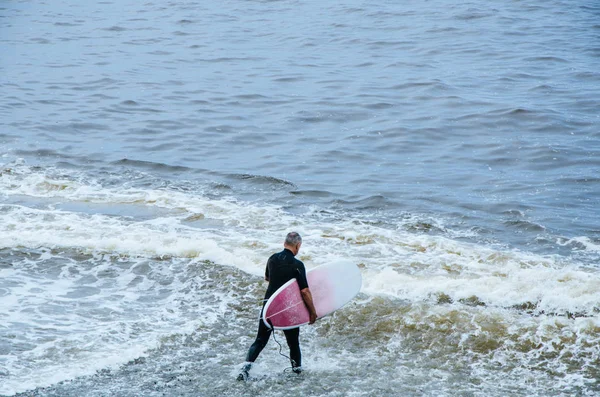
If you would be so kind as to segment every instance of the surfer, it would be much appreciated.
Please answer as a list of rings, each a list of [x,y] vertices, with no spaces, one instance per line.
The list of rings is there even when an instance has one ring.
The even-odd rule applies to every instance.
[[[307,280],[305,266],[301,261],[295,258],[299,251],[302,243],[302,237],[297,232],[289,232],[286,237],[283,251],[272,255],[268,260],[265,272],[265,280],[269,282],[265,295],[264,302],[285,283],[294,278],[297,280],[303,300],[309,312],[310,319],[309,324],[313,324],[316,320],[317,316],[312,297]],[[237,379],[246,380],[253,363],[266,345],[273,329],[266,326],[262,320],[262,310],[261,313],[256,339],[249,349],[246,357],[246,361]],[[283,330],[290,350],[290,359],[293,372],[298,374],[302,372],[301,361],[301,352],[299,344],[299,328]]]

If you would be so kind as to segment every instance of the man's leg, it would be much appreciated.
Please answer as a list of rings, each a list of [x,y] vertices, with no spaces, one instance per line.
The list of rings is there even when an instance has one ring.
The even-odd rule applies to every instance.
[[[250,347],[246,357],[246,361],[250,362],[254,362],[257,358],[266,345],[271,335],[272,329],[268,328],[260,318],[259,323],[257,335],[254,343]]]
[[[298,373],[301,372],[301,352],[299,342],[299,335],[300,327],[289,330],[285,330],[284,332],[290,351],[290,357],[293,370]]]
[[[270,328],[266,327],[262,319],[259,319],[259,324],[256,338],[254,342],[249,349],[246,358],[246,362],[242,368],[237,380],[246,380],[249,375],[249,371],[251,368],[252,364],[257,358],[266,345],[269,339],[270,335],[272,331]]]

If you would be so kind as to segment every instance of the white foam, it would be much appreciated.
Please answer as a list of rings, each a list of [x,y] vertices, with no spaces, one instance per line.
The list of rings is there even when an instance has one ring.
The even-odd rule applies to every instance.
[[[310,267],[340,259],[364,264],[365,272],[363,291],[372,294],[382,293],[405,299],[421,300],[441,292],[455,300],[476,296],[487,304],[505,307],[530,302],[537,304],[540,310],[591,312],[596,303],[592,297],[600,292],[600,274],[554,257],[546,257],[523,252],[501,250],[442,237],[407,232],[400,228],[392,229],[364,223],[357,219],[339,219],[312,214],[294,216],[273,205],[251,204],[229,199],[211,199],[198,194],[157,189],[121,189],[105,188],[94,182],[61,176],[55,177],[21,166],[0,177],[0,185],[6,194],[58,198],[72,201],[101,203],[115,206],[134,203],[141,206],[162,208],[170,211],[150,220],[138,221],[124,217],[12,206],[0,214],[0,245],[4,247],[24,247],[75,248],[88,252],[98,251],[133,256],[197,258],[234,266],[257,275],[262,274],[266,257],[281,246],[281,238],[289,229],[297,229],[303,234],[305,242],[300,257]],[[202,213],[204,223],[219,221],[222,227],[199,228],[187,225],[184,219]],[[588,238],[573,239],[593,247]]]
[[[267,256],[281,247],[283,237],[288,230],[297,230],[304,236],[304,243],[299,257],[309,267],[340,260],[359,264],[363,272],[363,292],[370,295],[386,295],[416,303],[435,301],[442,293],[456,303],[474,297],[489,308],[499,310],[525,304],[533,304],[538,313],[575,313],[589,315],[596,322],[600,281],[600,273],[563,258],[538,255],[457,241],[447,237],[406,232],[401,219],[397,225],[380,226],[354,218],[323,215],[317,211],[301,215],[293,215],[274,205],[245,203],[229,198],[214,199],[192,192],[181,192],[162,189],[108,188],[82,177],[67,177],[56,171],[57,176],[31,169],[24,165],[16,165],[11,172],[0,174],[0,192],[18,202],[19,195],[39,200],[36,209],[22,203],[0,205],[0,248],[41,250],[45,253],[43,259],[51,259],[55,252],[70,251],[95,255],[120,256],[138,262],[164,257],[179,261],[210,260],[224,265],[233,266],[255,275],[262,275]],[[83,353],[70,363],[64,363],[63,379],[92,372],[96,369],[128,361],[155,344],[161,332],[169,332],[170,328],[166,325],[142,340],[127,332],[108,349],[92,349],[89,355]],[[0,315],[11,321],[34,322],[34,318],[20,312],[11,312],[9,308],[25,304],[31,307],[60,298],[61,294],[75,287],[66,267],[57,280],[48,281],[43,295],[29,292],[36,287],[25,283],[1,299]],[[126,205],[165,209],[150,219],[111,215],[89,209],[85,212],[58,210],[56,202],[95,203],[115,208]],[[126,271],[111,289],[102,289],[102,293],[124,295],[124,305],[114,305],[115,312],[123,311],[127,301],[132,302],[153,286],[146,279],[134,288],[129,287],[137,275]],[[0,386],[0,393],[12,393],[55,382],[56,367],[49,366],[28,383],[18,386],[24,376],[9,377],[11,386]],[[110,349],[126,349],[130,339],[141,347],[121,356]],[[84,326],[85,319],[72,319],[71,331]],[[0,270],[0,276],[9,277],[15,270],[11,268]],[[594,248],[588,238],[577,238],[578,242]],[[19,373],[18,364],[13,362],[9,371]],[[108,328],[104,328],[97,337],[105,336]],[[41,199],[52,199],[49,205]]]
[[[208,325],[219,319],[214,311],[205,311],[201,317],[185,302],[206,301],[207,297],[198,295],[204,292],[189,287],[203,282],[194,278],[181,277],[190,262],[181,260],[153,263],[148,271],[140,273],[138,265],[143,266],[147,261],[143,259],[130,261],[120,267],[116,261],[103,261],[102,257],[90,262],[79,262],[77,266],[60,263],[66,260],[58,254],[49,256],[45,265],[60,265],[60,274],[32,276],[37,269],[44,269],[44,263],[35,268],[29,268],[29,259],[14,263],[12,269],[3,272],[3,279],[12,293],[0,302],[0,314],[7,330],[17,335],[15,342],[27,347],[15,355],[3,357],[1,362],[9,371],[0,386],[0,394],[12,394],[84,375],[89,375],[102,368],[113,368],[135,358],[145,355],[147,350],[156,347],[164,335],[189,334],[201,324]],[[68,296],[83,286],[92,285],[97,289],[94,294],[74,297]],[[213,294],[209,297],[218,307],[231,298],[227,296],[218,297]],[[143,282],[130,284],[142,274]],[[166,289],[171,290],[167,295],[160,297]],[[52,312],[52,308],[60,308],[59,312]],[[163,285],[170,278],[170,284]]]
[[[126,362],[144,355],[147,349],[153,347],[152,343],[149,345],[137,340],[136,345],[129,347],[121,346],[117,349],[106,351],[91,351],[86,354],[80,355],[77,360],[69,362],[61,361],[57,363],[42,366],[38,365],[33,369],[29,370],[13,362],[13,370],[16,374],[11,373],[7,379],[3,379],[3,383],[0,387],[0,392],[4,395],[12,395],[39,387],[43,387],[63,381],[81,376],[91,375],[100,369],[114,369]]]
[[[21,206],[14,206],[0,215],[2,233],[0,244],[5,247],[25,246],[29,247],[78,248],[91,252],[96,250],[127,255],[182,257],[208,259],[259,274],[267,255],[280,246],[281,236],[291,228],[301,229],[305,239],[301,259],[305,257],[308,267],[344,258],[366,266],[365,292],[393,294],[399,297],[416,299],[438,291],[460,298],[464,295],[476,295],[488,302],[503,305],[543,301],[552,306],[560,306],[559,301],[568,309],[577,301],[584,307],[590,303],[589,296],[599,291],[592,287],[598,279],[598,273],[583,272],[576,265],[558,262],[556,258],[546,257],[515,251],[500,251],[487,247],[460,242],[442,237],[414,234],[398,229],[388,229],[363,223],[355,219],[334,219],[308,215],[294,216],[273,205],[248,204],[231,199],[211,199],[192,193],[152,189],[107,189],[94,182],[34,172],[24,165],[0,176],[0,186],[5,194],[60,198],[73,201],[103,203],[115,206],[131,203],[177,211],[176,215],[167,215],[146,221],[137,221],[123,217],[49,210],[37,210]],[[223,227],[202,229],[185,225],[185,218],[201,213],[206,221],[221,220]],[[593,249],[595,245],[586,238],[573,239]]]
[[[489,256],[474,249],[470,249],[471,257],[460,255],[449,259],[446,249],[436,250],[438,254],[428,255],[426,267],[413,272],[409,267],[388,267],[381,270],[367,270],[363,291],[371,294],[382,293],[413,301],[435,298],[442,293],[455,301],[475,297],[483,303],[494,306],[507,307],[529,303],[536,305],[536,310],[561,314],[568,312],[581,312],[592,315],[599,302],[597,298],[600,294],[600,275],[571,266],[558,266],[553,262],[545,258],[539,258],[528,263],[523,263],[523,256],[516,253],[509,254],[499,262],[495,259],[486,260]]]
[[[583,250],[593,252],[600,252],[600,243],[593,241],[588,237],[582,236],[578,236],[580,237],[576,237],[569,239],[564,239],[557,242],[559,245],[566,246],[573,245],[583,247]]]

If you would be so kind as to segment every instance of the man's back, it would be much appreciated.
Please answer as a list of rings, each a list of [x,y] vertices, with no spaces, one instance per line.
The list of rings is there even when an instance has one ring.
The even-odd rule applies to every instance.
[[[284,250],[271,256],[267,263],[265,274],[265,278],[270,281],[265,296],[265,300],[267,299],[283,285],[291,279],[296,278],[298,282],[300,289],[308,288],[308,283],[306,277],[306,271],[303,263],[294,257],[294,255],[289,249],[284,249]]]

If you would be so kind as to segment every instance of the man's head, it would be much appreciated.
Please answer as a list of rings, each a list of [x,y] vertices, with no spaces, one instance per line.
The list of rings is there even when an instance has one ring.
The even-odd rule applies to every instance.
[[[284,244],[284,247],[290,250],[295,256],[298,253],[302,243],[302,237],[296,232],[291,232],[287,234]]]

